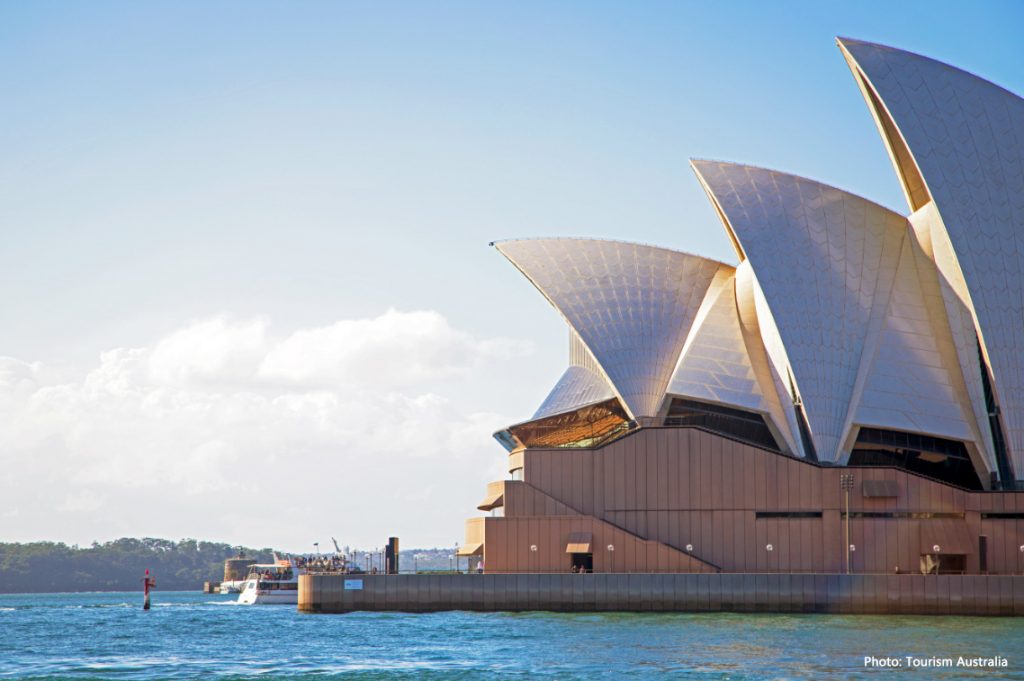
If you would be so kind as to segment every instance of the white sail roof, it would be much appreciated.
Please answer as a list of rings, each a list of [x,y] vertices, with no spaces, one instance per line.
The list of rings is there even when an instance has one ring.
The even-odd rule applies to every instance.
[[[615,395],[602,377],[596,373],[586,368],[577,366],[569,366],[551,392],[530,419],[534,420],[563,413],[609,399]]]
[[[604,240],[546,238],[498,242],[494,245],[528,278],[568,322],[599,366],[606,379],[633,417],[656,416],[697,311],[714,277],[723,264],[701,257],[652,246]]]
[[[866,378],[867,362],[884,320],[901,247],[908,230],[906,218],[864,199],[807,179],[760,168],[709,161],[692,162],[742,256],[750,262],[785,349],[820,460],[836,461],[852,419],[855,400]]]
[[[570,364],[556,385],[532,417],[536,419],[563,413],[609,399],[615,396],[614,392],[603,376],[600,368],[575,332],[570,329]]]
[[[940,215],[931,223],[938,240],[948,240],[956,256],[952,260],[936,259],[946,278],[955,286],[961,277],[991,371],[1018,478],[1024,476],[1024,244],[1024,99],[965,71],[913,53],[862,41],[839,39],[839,44],[862,90],[890,152],[912,210],[917,211],[933,201]],[[961,357],[965,370],[970,356]]]
[[[961,374],[955,346],[945,311],[936,268],[914,239],[905,239],[896,278],[886,317],[856,412],[855,424],[926,434],[973,443],[981,458],[979,470],[993,470],[985,428],[980,428]]]
[[[754,372],[745,343],[736,305],[734,271],[723,270],[723,281],[709,290],[707,297],[668,388],[668,393],[711,401],[760,412],[768,412],[764,393]]]

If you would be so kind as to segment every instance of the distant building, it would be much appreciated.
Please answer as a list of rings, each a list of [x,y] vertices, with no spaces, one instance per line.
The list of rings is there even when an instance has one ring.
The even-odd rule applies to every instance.
[[[730,163],[696,160],[691,163],[736,250],[738,266],[653,246],[589,239],[538,239],[499,242],[496,248],[531,281],[569,324],[569,367],[532,418],[495,434],[509,452],[510,480],[492,483],[480,507],[491,515],[469,520],[461,553],[484,561],[487,572],[596,570],[605,572],[784,571],[844,571],[848,557],[854,572],[1020,572],[1024,567],[1024,492],[1014,492],[1024,475],[1024,99],[973,75],[914,53],[843,38],[839,44],[892,158],[910,208],[908,217],[828,185],[780,172]]]

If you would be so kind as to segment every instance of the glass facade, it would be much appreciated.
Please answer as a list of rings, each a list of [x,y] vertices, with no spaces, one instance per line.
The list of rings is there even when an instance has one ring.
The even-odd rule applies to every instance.
[[[981,490],[982,486],[963,442],[913,433],[882,429],[861,427],[849,460],[849,466],[893,466],[972,490]]]
[[[616,397],[596,404],[587,406],[573,411],[536,420],[514,426],[496,435],[500,441],[502,436],[526,447],[587,448],[602,445],[629,432],[635,426]]]
[[[665,426],[697,426],[722,435],[777,452],[779,448],[762,415],[755,413],[720,405],[679,398],[673,398],[665,422]]]

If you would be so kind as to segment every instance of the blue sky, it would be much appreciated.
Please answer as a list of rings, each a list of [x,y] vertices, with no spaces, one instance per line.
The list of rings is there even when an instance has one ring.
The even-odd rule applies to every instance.
[[[444,417],[473,426],[459,444],[472,450],[451,483],[444,448],[416,462],[434,490],[419,503],[438,510],[403,530],[413,545],[455,540],[502,456],[485,432],[495,423],[528,416],[560,373],[566,357],[565,326],[521,276],[486,245],[494,239],[546,235],[599,236],[654,243],[732,261],[728,243],[687,163],[691,156],[753,163],[812,177],[902,210],[905,204],[877,132],[834,41],[836,34],[889,44],[953,63],[1017,92],[1024,92],[1024,3],[908,2],[439,3],[7,2],[0,3],[0,294],[0,355],[33,367],[32,390],[0,399],[10,409],[25,409],[46,385],[85,390],[103,366],[100,353],[144,348],[147,382],[183,391],[178,400],[229,392],[283,398],[248,380],[233,358],[262,343],[274,345],[305,329],[393,329],[387,310],[431,312],[441,318],[409,317],[412,334],[455,333],[473,360],[380,389],[379,399],[444,399]],[[156,527],[111,522],[133,501],[105,471],[128,459],[102,459],[117,443],[83,437],[74,426],[32,422],[33,437],[8,433],[8,451],[67,457],[74,470],[59,492],[77,512],[72,526],[51,513],[25,529],[26,535],[83,541],[126,533],[205,534],[190,513]],[[243,499],[256,499],[268,489],[230,477],[246,456],[226,419],[181,445],[206,462],[211,440],[224,450],[224,469],[201,469]],[[170,358],[189,354],[184,340],[225,349],[199,369],[167,369]],[[327,436],[314,444],[300,439],[264,452],[297,466],[310,451],[333,451]],[[267,540],[240,521],[211,529],[226,540],[290,542],[285,527]],[[368,544],[406,522],[399,514],[353,530],[349,544]],[[334,384],[302,388],[343,394],[350,386],[337,357],[318,347]],[[369,475],[378,460],[370,446],[358,457],[337,453],[351,479]],[[94,403],[80,416],[93,422],[138,416]],[[12,518],[47,504],[26,496],[0,510]],[[57,484],[42,469],[8,484]],[[366,500],[353,491],[351,505],[329,509],[343,515]],[[162,509],[174,515],[181,498],[169,494]],[[323,543],[328,526],[309,529]]]

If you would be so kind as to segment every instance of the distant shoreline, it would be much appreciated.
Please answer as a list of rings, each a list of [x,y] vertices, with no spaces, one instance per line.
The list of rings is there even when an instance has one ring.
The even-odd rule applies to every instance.
[[[190,539],[172,540],[146,537],[142,538],[123,538],[101,544],[96,542],[87,547],[72,546],[59,542],[0,543],[0,594],[85,593],[131,592],[140,588],[142,577],[147,569],[155,576],[157,591],[200,591],[205,582],[221,582],[224,577],[224,561],[243,555],[260,563],[272,562],[275,549],[242,547],[225,543]],[[448,570],[452,564],[454,548],[400,550],[399,566],[402,572]],[[381,553],[343,547],[360,567],[370,570],[380,563]]]

